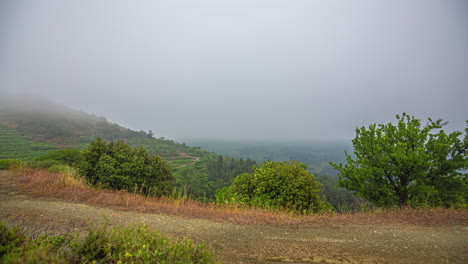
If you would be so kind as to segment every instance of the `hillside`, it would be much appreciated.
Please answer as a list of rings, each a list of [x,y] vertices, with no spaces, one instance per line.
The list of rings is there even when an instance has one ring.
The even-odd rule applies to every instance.
[[[0,159],[14,158],[26,160],[30,160],[56,149],[73,148],[84,150],[90,141],[98,137],[108,141],[116,141],[121,140],[135,147],[144,147],[150,154],[161,156],[166,162],[170,164],[177,179],[177,185],[186,189],[193,198],[214,198],[214,190],[230,185],[234,177],[241,173],[249,172],[255,163],[254,161],[220,156],[215,153],[202,150],[198,147],[192,147],[162,138],[155,138],[151,132],[135,131],[110,122],[104,117],[72,109],[63,105],[53,103],[43,98],[2,96],[0,100]]]
[[[173,158],[179,156],[187,157],[187,154],[193,158],[205,156],[207,152],[195,147],[188,147],[170,140],[156,139],[150,134],[143,131],[138,132],[107,121],[105,117],[74,110],[63,105],[56,104],[48,101],[42,98],[24,97],[8,97],[0,99],[0,123],[14,130],[20,135],[35,142],[40,142],[55,146],[57,148],[73,148],[84,149],[89,141],[95,138],[100,137],[106,140],[113,141],[122,140],[134,146],[145,146],[151,154],[159,155],[166,158]]]

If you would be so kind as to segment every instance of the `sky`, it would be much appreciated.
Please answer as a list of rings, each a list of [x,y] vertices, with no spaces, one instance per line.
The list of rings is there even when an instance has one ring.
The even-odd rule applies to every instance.
[[[162,136],[170,139],[197,138],[230,139],[283,139],[287,140],[310,139],[349,139],[355,136],[355,128],[375,123],[394,122],[396,114],[404,112],[424,120],[429,117],[449,121],[448,130],[464,130],[468,117],[468,1],[462,0],[341,0],[149,0],[131,1],[109,0],[36,0],[3,0],[0,4],[0,92],[46,97],[76,109],[106,117],[112,121],[136,130],[152,130],[156,137]]]

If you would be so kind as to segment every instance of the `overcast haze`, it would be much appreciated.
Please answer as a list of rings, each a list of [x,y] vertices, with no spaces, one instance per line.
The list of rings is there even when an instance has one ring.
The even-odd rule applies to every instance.
[[[31,1],[3,0],[0,5],[0,90],[31,95],[41,95],[74,108],[104,116],[112,121],[136,130],[153,130],[155,135],[175,139],[185,138],[270,139],[345,139],[354,137],[355,127],[395,120],[395,115],[404,111],[419,118],[442,118],[450,123],[450,129],[463,130],[468,116],[468,1],[433,0],[407,1],[350,0],[336,1],[253,0],[169,1]]]

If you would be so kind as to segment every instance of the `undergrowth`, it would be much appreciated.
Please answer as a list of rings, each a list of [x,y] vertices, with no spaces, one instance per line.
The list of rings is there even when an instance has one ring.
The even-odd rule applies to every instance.
[[[90,225],[85,236],[81,235],[78,232],[52,236],[48,235],[43,235],[35,239],[29,239],[19,233],[16,229],[12,229],[0,222],[0,262],[5,263],[216,263],[216,258],[212,251],[200,244],[196,244],[189,240],[173,241],[144,226],[118,227],[109,228],[106,224],[100,227]]]
[[[326,223],[331,224],[409,224],[430,226],[435,225],[444,225],[454,223],[468,223],[468,210],[464,209],[434,208],[419,208],[371,209],[364,211],[352,211],[345,213],[331,213],[302,216],[289,212],[279,210],[275,211],[231,205],[218,205],[189,199],[183,196],[170,197],[149,197],[130,192],[113,190],[102,190],[86,185],[82,179],[76,176],[75,170],[64,167],[52,167],[49,171],[44,169],[36,169],[26,168],[4,172],[6,176],[2,177],[0,184],[34,196],[59,198],[68,201],[85,203],[114,208],[120,210],[128,210],[146,213],[159,213],[194,218],[202,218],[222,222],[227,222],[241,224],[307,225]]]

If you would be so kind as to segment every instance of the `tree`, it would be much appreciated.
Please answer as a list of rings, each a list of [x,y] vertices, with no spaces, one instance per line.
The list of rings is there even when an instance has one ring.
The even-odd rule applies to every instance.
[[[287,209],[303,213],[319,212],[330,209],[330,207],[327,202],[323,201],[319,194],[322,186],[313,175],[306,171],[307,165],[296,162],[291,163],[267,161],[259,167],[254,167],[253,173],[244,173],[237,176],[234,180],[232,186],[218,190],[217,195],[217,199],[218,203],[236,203],[265,208],[276,208]]]
[[[86,179],[88,183],[111,189],[123,189],[131,191],[137,190],[144,194],[157,196],[170,194],[173,190],[174,180],[170,167],[158,156],[150,156],[144,148],[133,148],[122,141],[106,143],[102,139],[98,138],[90,143],[87,150],[83,151],[82,156],[82,160],[79,166],[79,172]]]
[[[386,207],[397,206],[418,206],[422,205],[437,206],[466,206],[468,194],[468,182],[467,177],[468,159],[467,155],[468,145],[468,125],[462,138],[463,133],[458,131],[447,134],[442,129],[445,124],[442,119],[434,121],[429,118],[427,123],[423,128],[420,120],[403,113],[402,117],[397,115],[398,124],[372,124],[367,128],[363,127],[356,129],[356,136],[353,141],[355,159],[346,152],[347,165],[330,163],[339,173],[339,184],[365,198],[377,205]]]

